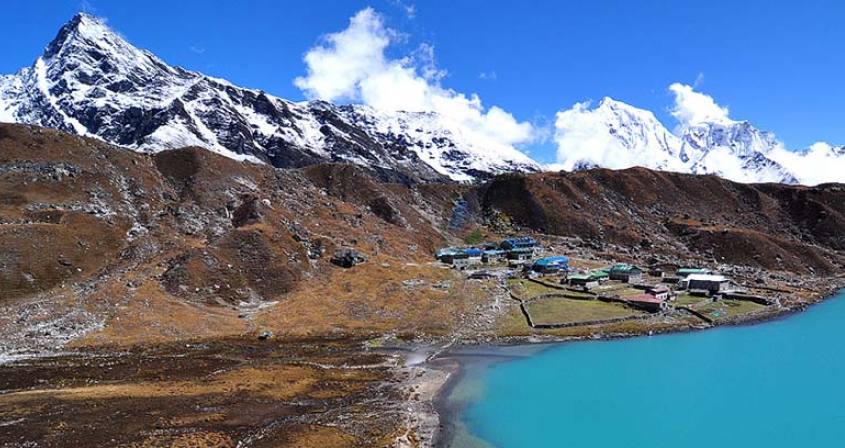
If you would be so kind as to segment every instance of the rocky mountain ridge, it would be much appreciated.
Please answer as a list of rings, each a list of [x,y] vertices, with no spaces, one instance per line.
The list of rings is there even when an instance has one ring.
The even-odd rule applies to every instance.
[[[502,172],[539,170],[539,165],[517,150],[492,151],[463,140],[461,132],[436,114],[401,112],[386,114],[362,105],[340,106],[321,101],[293,102],[278,98],[259,90],[240,88],[226,81],[169,65],[151,53],[134,47],[97,18],[86,14],[78,14],[62,28],[35,63],[15,74],[0,78],[0,121],[33,124],[50,127],[147,152],[186,146],[201,146],[235,159],[267,163],[277,167],[298,167],[321,162],[349,162],[370,168],[387,179],[403,181],[470,180],[483,179]]]
[[[81,13],[66,23],[33,64],[15,74],[0,76],[0,122],[15,122],[50,127],[145,152],[191,146],[200,146],[231,158],[290,168],[329,162],[351,163],[367,168],[385,181],[407,183],[441,181],[477,182],[508,172],[532,172],[561,168],[568,171],[598,167],[621,168],[640,166],[652,169],[695,174],[713,174],[742,183],[767,182],[816,184],[835,177],[836,168],[845,162],[845,147],[827,146],[788,152],[772,133],[760,130],[747,122],[722,119],[687,124],[672,133],[650,112],[606,97],[592,109],[580,111],[589,114],[589,126],[580,125],[573,129],[558,129],[559,165],[543,166],[515,148],[482,144],[463,134],[460,126],[433,112],[388,112],[358,104],[338,105],[321,101],[293,102],[183,68],[169,65],[153,54],[135,47],[97,18]],[[818,165],[829,172],[824,176],[812,176]],[[569,132],[576,134],[572,141],[566,140]]]

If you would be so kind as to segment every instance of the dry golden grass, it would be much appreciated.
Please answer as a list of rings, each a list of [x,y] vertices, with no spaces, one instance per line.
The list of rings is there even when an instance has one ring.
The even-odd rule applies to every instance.
[[[290,434],[286,436],[286,440],[281,441],[274,445],[273,448],[310,448],[314,447],[329,448],[342,448],[358,446],[358,441],[355,437],[336,428],[332,427],[312,425],[302,425]]]
[[[499,318],[496,323],[496,334],[497,334],[503,337],[513,337],[526,336],[534,333],[535,331],[527,323],[526,319],[517,305],[515,305],[508,308],[506,312],[501,316]]]
[[[238,318],[238,311],[230,308],[214,307],[188,302],[165,293],[158,282],[146,281],[135,290],[131,292],[129,300],[114,309],[113,314],[102,329],[88,334],[74,342],[73,346],[86,346],[105,345],[128,346],[145,343],[155,343],[183,339],[200,339],[244,334],[250,330],[249,322]],[[128,293],[118,287],[114,288],[121,293]],[[108,293],[108,289],[103,290]]]
[[[298,397],[306,397],[314,399],[326,399],[346,396],[361,389],[368,383],[377,379],[372,372],[362,369],[351,370],[345,369],[326,369],[296,365],[283,364],[257,367],[245,367],[184,381],[153,381],[105,383],[87,386],[27,390],[6,394],[0,397],[0,403],[12,404],[28,401],[46,396],[56,400],[101,400],[108,399],[186,397],[205,395],[231,395],[246,394],[280,400],[288,400]],[[333,387],[315,387],[330,381]]]
[[[570,258],[569,264],[572,268],[584,270],[589,270],[600,269],[608,266],[609,264],[607,261],[590,259],[580,258]]]
[[[276,306],[262,311],[255,319],[257,326],[288,335],[307,335],[341,333],[373,334],[392,331],[420,335],[448,334],[457,324],[459,314],[468,310],[481,300],[479,285],[464,280],[462,275],[434,264],[409,264],[393,257],[379,256],[366,263],[347,269],[332,267],[318,277],[304,282],[301,287]],[[421,284],[402,284],[422,280]]]
[[[176,448],[234,448],[236,445],[230,436],[217,432],[212,432],[202,431],[200,432],[192,432],[184,434],[174,435],[154,435],[139,443],[134,443],[129,446],[132,448],[159,448],[163,447]]]

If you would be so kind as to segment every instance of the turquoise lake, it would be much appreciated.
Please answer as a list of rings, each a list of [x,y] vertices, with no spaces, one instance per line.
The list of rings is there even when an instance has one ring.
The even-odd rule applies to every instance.
[[[450,402],[462,408],[456,417],[456,435],[451,447],[652,447],[820,447],[845,446],[845,292],[837,297],[786,318],[750,326],[728,327],[689,333],[607,341],[576,342],[552,346],[500,362],[468,362],[465,375],[451,393]]]

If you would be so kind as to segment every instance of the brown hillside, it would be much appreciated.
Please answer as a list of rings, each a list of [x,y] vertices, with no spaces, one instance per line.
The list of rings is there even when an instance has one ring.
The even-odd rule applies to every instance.
[[[630,246],[652,245],[668,252],[684,250],[722,261],[774,269],[778,268],[804,272],[808,267],[828,272],[836,269],[835,252],[845,250],[845,186],[832,184],[810,187],[769,184],[740,184],[712,176],[700,176],[650,171],[642,167],[618,171],[600,169],[569,173],[548,173],[500,176],[479,190],[484,209],[504,212],[519,224],[540,232]]]
[[[308,334],[314,324],[329,332],[336,324],[353,331],[371,331],[366,325],[344,326],[343,319],[367,322],[367,316],[390,316],[384,330],[403,328],[402,313],[431,308],[430,300],[442,300],[442,291],[415,292],[404,289],[401,282],[422,276],[443,277],[432,265],[405,270],[404,265],[429,261],[432,251],[444,243],[445,209],[455,195],[448,187],[427,199],[425,191],[398,184],[378,183],[363,170],[343,165],[316,166],[303,170],[279,170],[268,166],[237,162],[196,147],[165,151],[151,156],[42,128],[0,124],[0,297],[8,306],[5,316],[26,315],[16,321],[0,319],[0,329],[6,334],[26,334],[44,318],[63,327],[103,326],[102,337],[93,332],[88,339],[103,342],[199,337],[260,331],[257,321],[279,333]],[[347,272],[329,261],[339,248],[352,248],[368,258],[368,262]],[[446,331],[444,315],[420,314],[421,327]],[[321,316],[336,315],[338,320],[327,325],[309,317],[298,324],[280,325],[292,316],[311,316],[314,309]],[[325,288],[343,288],[348,297],[336,302],[324,292],[313,295],[315,281]],[[73,315],[73,324],[55,323],[68,315]],[[264,307],[274,303],[289,303],[289,308]],[[374,284],[371,271],[386,278]],[[384,297],[384,290],[392,291],[393,298]]]

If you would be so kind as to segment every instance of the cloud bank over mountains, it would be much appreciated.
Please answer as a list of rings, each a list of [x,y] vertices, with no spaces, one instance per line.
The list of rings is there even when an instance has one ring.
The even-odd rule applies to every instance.
[[[698,89],[701,74],[693,86],[676,82],[667,87],[675,99],[668,109],[674,125],[667,128],[652,112],[606,97],[597,102],[583,101],[556,113],[554,123],[538,125],[518,118],[499,106],[485,106],[478,95],[446,88],[447,72],[436,65],[434,47],[424,43],[400,56],[392,56],[408,36],[386,26],[384,17],[369,7],[354,13],[344,29],[323,36],[303,55],[304,73],[292,82],[312,101],[292,102],[164,63],[151,53],[135,48],[97,18],[81,13],[66,24],[36,63],[12,75],[0,75],[0,120],[51,126],[142,150],[157,150],[189,144],[204,146],[228,156],[271,163],[283,167],[318,160],[343,160],[426,179],[444,176],[461,181],[479,180],[508,171],[573,170],[595,167],[618,169],[636,166],[697,174],[713,174],[741,182],[776,182],[813,184],[845,181],[845,147],[819,143],[800,151],[790,151],[771,133],[732,118],[729,109]],[[550,141],[556,146],[557,163],[543,167],[520,150],[530,143]],[[481,78],[496,79],[493,68]]]
[[[747,122],[731,119],[729,108],[719,104],[710,96],[687,84],[674,83],[667,87],[675,98],[668,111],[676,121],[671,131],[650,112],[607,97],[598,102],[583,101],[555,114],[554,130],[517,119],[509,112],[497,106],[485,108],[479,96],[455,91],[441,85],[448,72],[436,66],[433,46],[424,44],[400,59],[387,56],[388,48],[404,39],[402,34],[386,26],[383,17],[370,7],[355,13],[345,29],[325,36],[303,56],[307,72],[293,81],[309,99],[361,103],[380,111],[436,112],[451,131],[476,146],[490,148],[491,153],[519,148],[553,134],[557,163],[548,165],[548,169],[572,170],[598,166],[616,169],[640,166],[656,169],[701,174],[715,174],[740,182],[798,182],[811,184],[845,180],[843,149],[820,143],[804,151],[788,151],[772,133],[756,129]]]
[[[679,83],[673,83],[668,88],[674,95],[674,105],[670,111],[672,116],[676,119],[681,130],[693,125],[705,123],[731,124],[734,121],[729,118],[729,108],[718,105],[712,97],[700,92],[696,92],[692,86]]]
[[[436,67],[433,47],[423,44],[415,52],[399,59],[392,59],[386,55],[386,50],[401,39],[401,34],[385,26],[383,18],[370,7],[360,11],[351,18],[347,29],[324,36],[319,44],[309,50],[304,57],[307,73],[295,79],[294,84],[302,90],[308,98],[329,101],[360,102],[381,111],[436,112],[454,132],[476,145],[490,147],[494,152],[498,149],[512,149],[516,146],[532,142],[537,134],[532,123],[517,120],[512,114],[497,106],[485,108],[477,94],[465,94],[442,86],[441,81],[447,72]]]
[[[609,98],[602,99],[595,108],[591,102],[580,102],[556,114],[554,139],[557,145],[557,163],[549,166],[550,169],[570,170],[596,166],[618,169],[640,166],[656,169],[701,174],[714,174],[740,182],[795,182],[813,185],[826,182],[845,182],[845,147],[836,147],[819,142],[804,150],[790,151],[772,133],[756,129],[749,122],[732,119],[728,108],[719,104],[710,96],[687,84],[673,83],[667,88],[675,97],[669,112],[677,121],[673,131],[669,131],[652,113]]]

